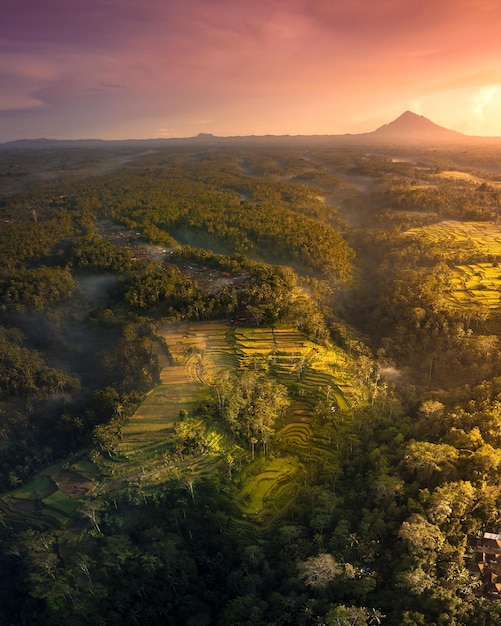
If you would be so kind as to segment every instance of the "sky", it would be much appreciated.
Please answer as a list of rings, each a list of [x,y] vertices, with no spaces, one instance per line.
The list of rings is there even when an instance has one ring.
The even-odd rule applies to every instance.
[[[0,0],[0,142],[24,138],[100,138],[105,139],[189,137],[206,132],[221,136],[276,134],[339,134],[371,131],[409,109],[441,125],[471,135],[501,136],[501,2],[494,0]]]

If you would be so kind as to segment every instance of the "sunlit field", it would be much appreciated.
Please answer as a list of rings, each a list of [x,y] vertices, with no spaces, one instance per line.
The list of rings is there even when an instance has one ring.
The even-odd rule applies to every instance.
[[[215,472],[229,473],[228,457],[238,467],[245,453],[234,441],[223,425],[215,421],[191,417],[200,401],[211,396],[211,386],[223,372],[249,369],[271,372],[274,378],[289,388],[291,403],[277,430],[273,454],[266,460],[260,451],[241,477],[241,486],[233,496],[247,522],[268,527],[286,508],[294,494],[296,481],[300,480],[301,469],[297,459],[314,456],[335,465],[336,449],[328,444],[326,438],[312,427],[311,419],[313,408],[318,399],[327,395],[339,410],[348,411],[351,388],[350,362],[340,348],[328,349],[312,343],[292,327],[263,328],[255,327],[236,327],[215,323],[189,323],[159,328],[159,351],[164,353],[163,362],[168,364],[161,370],[161,384],[152,390],[124,428],[118,456],[108,465],[114,480],[139,482],[145,490],[152,489],[168,479],[190,480],[195,494],[196,481]],[[189,415],[204,442],[204,453],[176,457],[173,464],[173,443],[176,424],[181,422]]]
[[[496,224],[484,222],[460,222],[452,221],[445,221],[418,229],[413,229],[408,233],[419,233],[435,243],[441,243],[445,246],[455,244],[473,245],[478,252],[479,256],[493,260],[485,262],[466,264],[458,264],[453,268],[452,289],[446,301],[452,306],[463,308],[483,306],[489,309],[497,309],[501,302],[501,268],[499,264],[501,260],[501,228]]]

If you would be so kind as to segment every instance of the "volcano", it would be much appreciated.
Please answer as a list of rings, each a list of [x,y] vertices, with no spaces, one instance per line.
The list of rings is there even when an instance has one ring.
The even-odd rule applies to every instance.
[[[439,142],[454,142],[463,141],[468,138],[466,135],[446,128],[436,124],[425,117],[414,113],[410,111],[406,111],[395,120],[376,129],[375,131],[365,134],[366,138],[371,140],[403,143],[409,143],[424,142],[428,143]]]

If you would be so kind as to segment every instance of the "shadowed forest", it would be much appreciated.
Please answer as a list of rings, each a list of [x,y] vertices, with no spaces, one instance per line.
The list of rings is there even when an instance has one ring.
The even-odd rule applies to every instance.
[[[493,143],[434,147],[364,146],[311,138],[220,140],[204,137],[186,141],[11,144],[0,148],[0,625],[165,624],[195,626],[491,625],[501,621],[501,568],[496,551],[482,554],[478,542],[501,533],[501,227],[501,148]]]

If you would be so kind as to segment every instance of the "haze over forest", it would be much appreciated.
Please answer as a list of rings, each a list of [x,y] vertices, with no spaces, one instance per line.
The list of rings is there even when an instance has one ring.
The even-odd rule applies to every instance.
[[[369,133],[343,136],[217,137],[207,133],[187,139],[120,141],[17,141],[0,145],[0,614],[5,624],[168,624],[330,626],[387,624],[391,626],[487,625],[499,622],[501,568],[497,561],[501,531],[501,484],[500,235],[501,145],[496,139],[466,137],[409,111]]]

